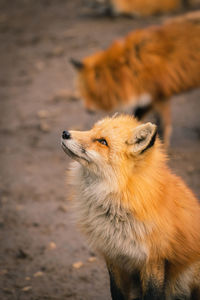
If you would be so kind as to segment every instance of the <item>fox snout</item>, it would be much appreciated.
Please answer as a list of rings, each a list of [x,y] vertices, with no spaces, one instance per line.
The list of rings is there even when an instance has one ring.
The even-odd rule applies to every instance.
[[[80,138],[80,136],[78,139],[79,132],[63,130],[61,137],[61,145],[65,153],[71,158],[80,162],[80,163],[89,162],[90,160],[90,159],[85,148],[85,146],[83,142]]]
[[[71,135],[69,131],[63,131],[62,136],[63,139],[70,139],[71,137]]]

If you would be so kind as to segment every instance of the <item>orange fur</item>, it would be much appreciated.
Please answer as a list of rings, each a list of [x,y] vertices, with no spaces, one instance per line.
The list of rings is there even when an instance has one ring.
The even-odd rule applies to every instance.
[[[200,4],[200,0],[144,0],[102,0],[100,1],[96,0],[96,4],[97,4],[102,7],[109,8],[110,9],[112,14],[116,16],[122,14],[132,16],[142,16],[142,17],[159,14],[170,13],[178,11],[182,9],[193,8],[198,7]]]
[[[188,293],[197,293],[198,298],[200,294],[200,205],[190,189],[184,184],[182,180],[171,172],[166,163],[166,156],[161,146],[159,139],[153,140],[155,126],[150,123],[141,126],[136,120],[129,116],[121,116],[107,118],[97,123],[92,130],[84,132],[70,131],[70,140],[64,141],[66,147],[71,150],[75,149],[75,159],[83,165],[83,169],[78,169],[75,179],[77,188],[83,187],[79,196],[85,211],[84,197],[92,200],[88,210],[87,221],[92,210],[92,205],[98,203],[98,199],[107,195],[107,189],[112,187],[111,202],[116,211],[116,219],[118,218],[117,210],[120,206],[120,215],[122,219],[116,226],[116,230],[120,230],[119,224],[123,227],[123,213],[145,227],[145,235],[138,225],[133,227],[135,243],[147,249],[146,256],[140,263],[136,263],[137,257],[141,253],[136,251],[132,260],[126,253],[131,249],[126,249],[124,236],[120,237],[124,242],[124,253],[114,257],[114,245],[111,252],[104,250],[100,232],[103,221],[92,229],[87,229],[95,220],[95,215],[92,216],[91,222],[83,224],[83,231],[91,236],[94,240],[96,230],[101,245],[96,247],[104,255],[109,269],[115,277],[116,283],[124,295],[128,295],[131,289],[133,272],[139,272],[142,294],[148,287],[149,278],[153,278],[163,290],[166,283],[165,295],[171,300],[172,295],[178,294],[180,289],[188,288]],[[97,218],[103,214],[100,209],[108,204],[108,195],[98,208]],[[101,189],[93,186],[92,197],[88,189],[93,183],[93,177],[95,182],[99,182]],[[120,262],[123,255],[128,260],[128,264]],[[86,161],[81,158],[83,154],[93,159]],[[113,227],[112,222],[102,231],[109,232],[109,227]],[[99,139],[107,140],[107,145],[99,143]],[[117,248],[118,241],[111,235],[110,240],[114,239]],[[106,220],[109,220],[109,210],[106,214]],[[138,288],[133,292],[138,294]],[[154,298],[161,300],[166,298]],[[83,170],[87,170],[85,174]]]
[[[176,11],[181,8],[182,4],[182,0],[161,0],[163,1],[157,0],[110,0],[111,7],[113,8],[114,13],[123,14],[129,14],[142,16],[146,16],[154,14],[162,13],[166,13]]]
[[[84,59],[81,67],[78,72],[78,88],[85,104],[86,108],[93,110],[99,109],[108,111],[134,105],[143,97],[151,98],[153,110],[158,112],[162,118],[165,130],[164,136],[166,144],[168,143],[171,123],[170,116],[170,104],[168,100],[171,96],[200,86],[200,13],[195,13],[184,17],[175,19],[161,26],[152,26],[148,28],[134,31],[121,40],[115,41],[107,50],[98,52]]]
[[[200,17],[198,22],[187,20],[178,22],[174,22],[158,27],[152,27],[145,29],[137,30],[130,34],[123,40],[114,42],[108,49],[88,57],[83,60],[84,67],[79,74],[79,85],[80,91],[83,96],[86,106],[93,108],[93,105],[100,109],[109,110],[121,105],[134,103],[140,95],[144,93],[148,93],[156,100],[162,98],[166,98],[189,89],[200,86],[200,38]]]

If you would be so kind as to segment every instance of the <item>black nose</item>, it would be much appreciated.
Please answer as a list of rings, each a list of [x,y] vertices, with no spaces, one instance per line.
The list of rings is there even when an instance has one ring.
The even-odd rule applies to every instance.
[[[63,139],[70,139],[71,137],[70,133],[67,131],[63,131],[62,136]]]

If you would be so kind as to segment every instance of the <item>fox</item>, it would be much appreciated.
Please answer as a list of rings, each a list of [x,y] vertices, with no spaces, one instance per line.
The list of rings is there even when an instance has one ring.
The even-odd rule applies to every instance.
[[[89,243],[105,260],[110,277],[110,283],[112,299],[117,300],[200,300],[200,205],[193,193],[180,178],[173,174],[167,165],[167,154],[157,134],[157,126],[149,122],[142,124],[131,115],[119,114],[99,120],[91,130],[85,131],[64,130],[61,139],[62,148],[69,157],[74,160],[70,168],[70,178],[74,187],[75,195],[74,203],[77,220],[81,230],[87,237]]]
[[[196,8],[200,4],[200,0],[161,0],[163,1],[155,0],[98,0],[94,1],[94,0],[90,2],[92,2],[94,7],[99,7],[104,12],[113,16],[126,15],[135,17],[145,17],[160,14],[167,14],[177,12],[185,9],[192,8]]]
[[[129,108],[134,107],[134,116],[140,120],[153,111],[157,116],[160,133],[167,148],[169,144],[172,128],[170,99],[174,95],[200,87],[200,10],[171,20],[159,26],[151,26],[144,29],[135,30],[120,40],[115,41],[105,50],[100,51],[89,56],[80,61],[74,59],[70,59],[77,72],[77,88],[87,110],[92,111],[101,110],[107,112],[111,112],[114,110],[123,110]]]

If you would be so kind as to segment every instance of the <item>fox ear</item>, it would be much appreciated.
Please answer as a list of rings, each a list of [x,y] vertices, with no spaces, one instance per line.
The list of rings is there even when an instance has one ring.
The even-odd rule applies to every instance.
[[[153,146],[156,138],[157,132],[157,126],[149,122],[148,123],[141,125],[140,125],[134,129],[133,135],[132,139],[128,142],[129,144],[133,145],[133,149],[132,149],[134,153],[142,153],[148,149],[149,148]]]
[[[79,71],[83,69],[84,68],[84,64],[80,61],[76,60],[72,58],[69,60],[71,64],[75,67],[75,69]]]

